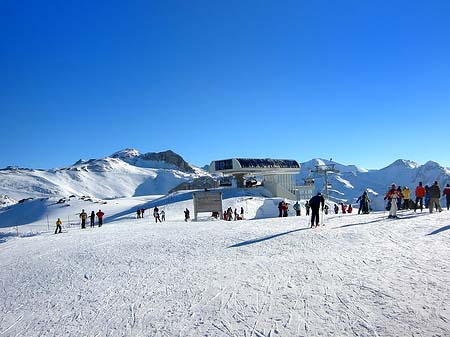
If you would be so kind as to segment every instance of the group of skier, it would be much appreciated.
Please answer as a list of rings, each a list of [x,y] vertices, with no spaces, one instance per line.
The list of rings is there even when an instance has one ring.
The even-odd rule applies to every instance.
[[[96,214],[93,210],[90,215],[88,215],[83,208],[82,211],[79,215],[79,217],[81,221],[81,229],[85,229],[86,227],[86,221],[89,216],[90,222],[90,226],[92,229],[95,225],[95,219],[97,216],[98,222],[98,227],[100,227],[103,225],[103,221],[104,213],[100,209]],[[62,231],[62,226],[63,222],[59,217],[56,222],[56,225],[55,234],[61,233]]]
[[[425,185],[424,187],[422,182],[419,183],[415,190],[415,201],[413,202],[410,198],[410,192],[408,187],[402,188],[393,183],[383,199],[387,201],[386,210],[389,210],[389,218],[398,218],[397,214],[397,210],[402,209],[409,209],[414,208],[415,213],[419,207],[422,213],[424,206],[429,209],[430,214],[434,212],[434,210],[441,212],[442,208],[440,204],[441,190],[438,182],[436,180],[431,186]],[[447,184],[441,195],[446,197],[448,211],[450,208],[450,184]]]

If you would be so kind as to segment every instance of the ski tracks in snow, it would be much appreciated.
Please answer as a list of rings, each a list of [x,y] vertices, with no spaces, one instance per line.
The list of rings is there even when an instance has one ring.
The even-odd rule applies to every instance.
[[[250,337],[287,336],[445,336],[450,335],[449,263],[450,249],[447,242],[426,235],[431,231],[422,229],[420,221],[413,224],[404,220],[378,224],[379,214],[328,218],[326,227],[308,230],[308,218],[269,219],[256,221],[189,223],[172,223],[157,225],[139,224],[104,227],[101,232],[74,231],[61,236],[38,237],[27,240],[27,251],[13,250],[7,257],[5,248],[0,253],[2,263],[0,336],[62,336],[67,334],[89,336],[240,336]]]

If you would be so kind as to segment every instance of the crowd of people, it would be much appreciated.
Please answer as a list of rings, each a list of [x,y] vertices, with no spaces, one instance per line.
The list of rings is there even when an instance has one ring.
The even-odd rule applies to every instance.
[[[435,211],[442,212],[442,207],[440,201],[441,196],[445,197],[447,210],[450,210],[450,183],[446,185],[442,192],[438,182],[436,181],[430,186],[419,182],[414,191],[414,195],[415,199],[413,201],[411,191],[408,186],[401,187],[393,183],[384,196],[385,204],[385,209],[389,211],[388,218],[397,218],[397,211],[413,209],[415,213],[419,208],[422,213],[424,208],[429,210],[430,214]],[[322,194],[319,193],[306,201],[304,205],[306,216],[311,216],[311,228],[319,227],[319,211],[322,210],[325,214],[329,214],[329,207],[325,204],[325,200]],[[91,228],[95,226],[95,221],[97,218],[98,228],[103,225],[104,212],[100,210],[97,212],[92,211],[89,216],[83,209],[79,215],[81,222],[81,228],[85,230],[88,217],[89,219]],[[368,192],[364,191],[362,195],[357,198],[356,203],[359,203],[358,214],[367,214],[371,211]],[[230,207],[223,212],[223,219],[227,221],[244,219],[244,208],[240,206],[240,211],[236,208],[234,210]],[[353,212],[352,204],[346,205],[343,201],[339,205],[335,203],[333,207],[334,214],[338,214],[340,209],[342,214],[348,214]],[[288,217],[289,205],[285,200],[281,200],[278,205],[278,217]],[[165,221],[165,211],[155,206],[153,209],[153,216],[156,223]],[[59,217],[56,222],[55,234],[61,233],[63,222]],[[296,216],[301,216],[301,204],[297,201],[293,206]],[[146,208],[138,208],[136,211],[137,218],[144,218]],[[187,207],[184,211],[184,221],[190,220],[190,212]],[[218,212],[213,212],[212,216],[217,219],[220,213]]]
[[[385,208],[389,211],[389,218],[397,218],[397,211],[403,209],[405,210],[412,209],[416,212],[418,208],[422,212],[424,208],[428,208],[429,212],[432,213],[435,211],[442,212],[442,207],[440,203],[441,193],[441,189],[438,182],[436,180],[431,186],[427,185],[423,186],[423,182],[419,182],[417,187],[415,189],[415,201],[411,200],[411,194],[410,189],[406,186],[403,188],[393,183],[383,199],[387,201]],[[450,184],[447,184],[442,192],[442,196],[446,197],[447,209],[448,211],[450,208]]]

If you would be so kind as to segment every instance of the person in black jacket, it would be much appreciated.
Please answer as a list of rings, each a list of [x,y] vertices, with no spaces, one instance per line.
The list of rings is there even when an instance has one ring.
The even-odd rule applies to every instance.
[[[319,225],[319,211],[320,207],[323,211],[325,201],[324,198],[321,193],[318,193],[317,195],[313,197],[309,200],[309,204],[311,208],[311,228],[318,227]]]

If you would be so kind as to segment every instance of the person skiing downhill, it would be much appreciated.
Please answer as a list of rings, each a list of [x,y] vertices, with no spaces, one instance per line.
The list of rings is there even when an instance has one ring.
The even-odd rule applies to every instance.
[[[312,197],[309,201],[309,205],[311,209],[311,228],[318,227],[319,225],[319,210],[321,206],[322,210],[324,209],[324,204],[325,202],[324,198],[320,192],[316,196]]]
[[[396,214],[398,209],[398,201],[401,197],[400,193],[397,188],[395,184],[392,184],[390,189],[386,194],[384,198],[385,201],[387,199],[390,203],[390,207],[389,214],[388,218],[398,218]]]

